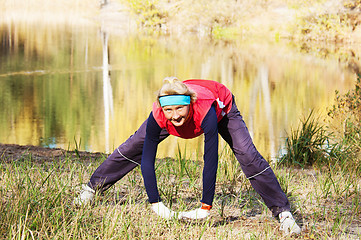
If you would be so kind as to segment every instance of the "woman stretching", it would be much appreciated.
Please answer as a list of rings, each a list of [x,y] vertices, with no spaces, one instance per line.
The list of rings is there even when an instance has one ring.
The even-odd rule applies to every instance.
[[[200,219],[208,217],[211,209],[215,191],[216,175],[218,164],[218,133],[229,144],[247,178],[255,190],[262,198],[275,217],[279,218],[282,230],[287,233],[300,233],[301,229],[296,223],[290,211],[290,204],[285,194],[282,190],[270,166],[257,150],[253,143],[247,128],[238,110],[233,96],[230,90],[216,81],[192,79],[181,82],[176,77],[164,78],[164,84],[159,91],[157,100],[153,105],[153,109],[148,118],[133,135],[115,150],[96,170],[91,177],[88,184],[84,185],[80,196],[75,199],[76,204],[85,204],[92,200],[96,191],[102,192],[109,188],[133,169],[140,164],[146,190],[152,210],[161,217],[169,219],[176,216],[179,218]],[[167,208],[162,202],[158,191],[154,165],[158,144],[170,134],[187,139],[193,138],[205,134],[204,147],[203,190],[200,208],[187,212],[182,212],[178,214]]]

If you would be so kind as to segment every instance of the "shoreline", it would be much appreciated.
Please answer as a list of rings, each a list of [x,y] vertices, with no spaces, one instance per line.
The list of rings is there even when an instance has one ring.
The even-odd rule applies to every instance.
[[[20,160],[24,156],[31,155],[31,160],[35,160],[35,162],[47,162],[57,160],[63,160],[70,157],[70,158],[85,162],[90,161],[101,158],[106,158],[108,154],[103,153],[99,152],[92,152],[72,150],[67,150],[59,148],[51,148],[39,146],[31,145],[7,144],[0,143],[0,150],[1,162],[8,162],[16,160]]]

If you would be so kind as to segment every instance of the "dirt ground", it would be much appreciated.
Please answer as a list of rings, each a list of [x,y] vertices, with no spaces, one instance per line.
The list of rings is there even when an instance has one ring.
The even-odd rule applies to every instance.
[[[33,160],[41,162],[51,161],[55,159],[59,159],[72,158],[78,159],[82,161],[88,161],[101,158],[105,158],[108,156],[102,153],[96,152],[98,153],[93,153],[82,151],[69,151],[62,149],[58,148],[50,149],[52,148],[47,148],[36,146],[28,145],[6,144],[0,144],[0,157],[1,161],[9,162],[19,160],[23,158],[23,156],[31,156]]]

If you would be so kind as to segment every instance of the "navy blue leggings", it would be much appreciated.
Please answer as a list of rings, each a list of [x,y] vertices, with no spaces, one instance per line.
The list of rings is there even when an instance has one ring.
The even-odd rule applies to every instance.
[[[240,164],[241,168],[255,190],[262,198],[267,206],[272,212],[275,217],[283,211],[290,211],[290,206],[289,201],[280,186],[274,173],[267,162],[256,149],[250,136],[249,132],[237,107],[233,100],[232,108],[229,113],[222,118],[218,125],[218,130],[223,139],[228,143]],[[122,178],[133,169],[140,164],[141,160],[143,145],[146,132],[146,120],[135,133],[131,136],[110,155],[96,170],[91,177],[88,185],[97,191],[103,192]],[[166,130],[162,130],[159,138],[162,142],[169,135]]]
[[[261,196],[267,206],[272,212],[274,216],[278,216],[278,214],[284,211],[290,211],[290,204],[284,192],[283,192],[275,175],[268,163],[260,154],[254,145],[245,123],[233,100],[231,111],[225,116],[222,119],[218,124],[218,130],[223,139],[228,143],[236,157],[244,173],[257,193]]]

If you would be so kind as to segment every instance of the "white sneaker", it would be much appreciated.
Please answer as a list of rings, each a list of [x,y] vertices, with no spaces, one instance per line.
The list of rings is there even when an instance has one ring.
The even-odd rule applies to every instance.
[[[82,190],[80,192],[79,196],[75,198],[73,202],[74,204],[79,206],[88,204],[89,203],[93,200],[95,193],[95,191],[86,184],[83,184],[82,186]]]
[[[280,230],[281,230],[286,234],[293,234],[291,233],[299,234],[301,233],[301,229],[297,224],[291,213],[289,211],[285,211],[279,214],[281,215],[279,215],[281,226],[280,225]]]

